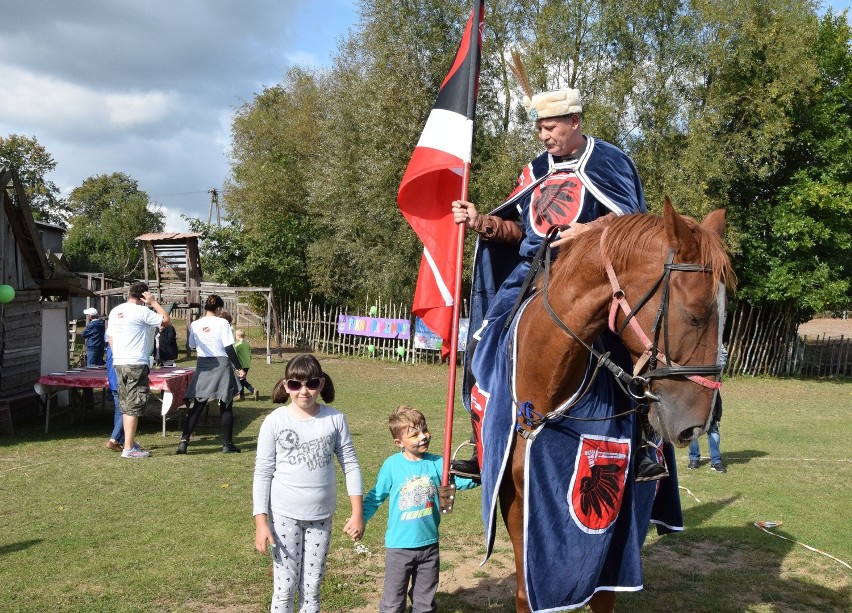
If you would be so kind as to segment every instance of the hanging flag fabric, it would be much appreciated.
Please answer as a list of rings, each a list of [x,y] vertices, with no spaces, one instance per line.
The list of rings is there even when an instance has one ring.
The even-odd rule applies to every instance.
[[[424,321],[429,328],[443,339],[442,356],[448,355],[452,330],[452,308],[454,300],[455,271],[462,263],[456,261],[455,239],[457,232],[451,210],[451,202],[461,196],[465,164],[470,164],[476,95],[478,86],[482,26],[484,18],[484,2],[480,1],[471,14],[453,64],[443,83],[402,180],[398,194],[399,208],[424,245],[412,309],[413,313]],[[479,26],[474,29],[474,19]]]

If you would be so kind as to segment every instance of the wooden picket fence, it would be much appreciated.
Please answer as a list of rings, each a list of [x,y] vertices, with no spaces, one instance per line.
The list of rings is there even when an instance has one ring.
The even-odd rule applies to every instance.
[[[344,355],[412,363],[441,363],[440,351],[414,347],[414,319],[408,307],[400,303],[386,303],[380,299],[367,301],[362,309],[353,310],[327,305],[311,299],[305,302],[283,297],[278,302],[280,345],[311,351],[318,351],[331,355]],[[337,328],[340,317],[350,315],[409,320],[411,333],[409,339],[384,338],[340,333]],[[466,316],[466,302],[462,309],[462,317]]]
[[[728,337],[729,360],[725,371],[725,375],[833,377],[852,377],[852,339],[843,336],[831,337],[825,335],[813,337],[799,336],[797,329],[799,318],[795,310],[782,307],[755,307],[745,303],[738,303],[729,314]]]
[[[440,351],[414,348],[414,320],[407,305],[368,300],[362,308],[355,310],[330,306],[314,300],[302,301],[283,298],[277,302],[280,316],[278,345],[334,355],[344,355],[412,363],[441,363]],[[767,376],[852,377],[852,338],[823,336],[817,337],[799,336],[796,331],[796,313],[784,309],[755,307],[740,302],[730,311],[727,331],[729,358],[724,375]],[[409,339],[401,340],[338,333],[338,324],[341,314],[409,320],[412,332]],[[467,316],[467,303],[462,307],[462,318]]]

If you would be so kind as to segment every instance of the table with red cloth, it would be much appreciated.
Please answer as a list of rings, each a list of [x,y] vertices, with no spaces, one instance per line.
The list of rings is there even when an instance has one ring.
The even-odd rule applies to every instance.
[[[107,370],[105,366],[72,369],[64,372],[47,373],[41,376],[35,386],[35,391],[42,398],[45,417],[45,433],[48,433],[51,399],[59,392],[70,389],[109,389]],[[150,390],[162,391],[162,407],[161,412],[163,433],[165,437],[166,419],[184,404],[184,396],[195,369],[179,367],[163,367],[149,371]]]

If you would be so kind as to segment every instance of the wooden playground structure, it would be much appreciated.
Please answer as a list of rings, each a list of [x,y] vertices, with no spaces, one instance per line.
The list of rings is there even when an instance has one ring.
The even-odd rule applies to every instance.
[[[187,313],[186,320],[187,327],[202,314],[202,307],[205,297],[213,293],[221,296],[225,303],[225,308],[234,318],[234,325],[239,326],[240,317],[250,317],[247,311],[241,309],[240,299],[248,294],[264,294],[267,306],[265,321],[266,351],[266,361],[271,364],[271,341],[274,325],[276,338],[280,338],[271,287],[235,287],[203,281],[198,241],[202,234],[190,232],[177,233],[164,232],[144,234],[136,237],[143,249],[143,280],[167,311],[183,310]],[[95,291],[100,301],[100,313],[108,313],[110,308],[123,301],[127,291],[127,286]],[[279,341],[279,355],[281,350]]]

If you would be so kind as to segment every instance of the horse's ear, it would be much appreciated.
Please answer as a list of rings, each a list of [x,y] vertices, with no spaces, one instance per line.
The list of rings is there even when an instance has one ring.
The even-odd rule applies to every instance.
[[[705,229],[716,234],[720,237],[724,236],[726,225],[726,213],[725,209],[717,209],[707,215],[701,223],[701,226]]]
[[[666,231],[668,241],[673,250],[679,255],[682,260],[688,261],[695,258],[698,253],[698,247],[690,227],[684,218],[677,213],[672,205],[668,195],[664,200],[663,215]]]

